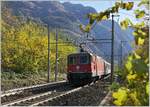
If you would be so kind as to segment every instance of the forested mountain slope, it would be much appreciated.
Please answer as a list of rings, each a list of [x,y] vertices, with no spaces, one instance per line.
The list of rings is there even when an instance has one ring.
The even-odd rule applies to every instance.
[[[86,41],[86,36],[80,31],[79,26],[80,24],[84,24],[84,25],[88,23],[87,14],[90,13],[95,13],[96,11],[94,8],[90,7],[86,7],[80,4],[72,4],[68,2],[62,3],[61,3],[57,1],[22,1],[18,2],[12,1],[8,1],[6,2],[2,2],[2,12],[4,8],[10,9],[13,16],[21,16],[25,19],[27,18],[31,18],[33,19],[50,25],[51,29],[56,28],[68,30],[67,36],[69,36],[69,38],[75,39],[77,43],[79,43],[83,41]],[[132,50],[130,42],[132,42],[134,38],[132,38],[127,35],[131,35],[132,28],[125,31],[121,30],[121,29],[117,22],[115,22],[115,55],[119,55],[121,46],[120,42],[123,41],[129,41],[123,46],[125,47],[123,53],[125,54],[131,51]],[[94,37],[94,38],[101,39],[110,39],[111,37],[111,20],[107,20],[109,21],[104,21],[95,26],[91,33]],[[101,55],[102,56],[108,60],[111,58],[107,57],[108,55],[109,57],[111,52],[110,47],[110,43],[101,43],[97,44],[89,43],[86,45],[97,54]],[[107,53],[106,58],[104,55],[106,55]],[[76,35],[79,34],[78,36]]]

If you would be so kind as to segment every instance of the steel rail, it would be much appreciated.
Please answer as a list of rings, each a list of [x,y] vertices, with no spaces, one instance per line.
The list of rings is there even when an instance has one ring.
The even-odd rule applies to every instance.
[[[26,87],[18,88],[10,90],[4,91],[1,92],[1,97],[6,96],[20,92],[24,90],[26,90],[36,88],[45,86],[52,85],[59,83],[63,83],[67,81],[59,81],[57,82],[47,83],[43,84],[30,86]]]
[[[56,82],[45,84],[33,86],[29,87],[21,88],[14,90],[9,91],[9,93],[6,93],[1,96],[1,103],[2,105],[16,100],[24,97],[25,99],[25,97],[35,95],[41,93],[50,91],[62,86],[63,84],[64,86],[68,84],[67,83],[66,81],[59,81],[61,82]],[[21,91],[18,91],[19,90]]]
[[[28,97],[24,99],[23,99],[13,102],[6,104],[2,105],[5,106],[12,106],[17,104],[22,103],[26,101],[33,100],[33,99],[41,97],[42,96],[49,95],[53,92],[48,92],[44,93],[41,94],[37,95],[36,95],[29,97]]]
[[[45,103],[49,101],[57,98],[71,93],[74,92],[78,91],[78,90],[82,89],[82,87],[78,87],[78,88],[68,91],[63,94],[56,96],[52,98],[50,98],[46,100],[40,102],[30,105],[31,106],[37,106],[41,104]]]
[[[94,86],[96,84],[92,82],[91,84],[82,86],[71,90],[64,93],[51,98],[46,99],[46,100],[35,103],[29,106],[46,106],[44,105],[48,106],[49,105],[45,105],[52,101],[60,98],[69,94],[71,94],[75,92],[77,92],[83,89],[83,88],[87,88],[91,86]],[[105,87],[105,85],[101,83],[103,87],[104,85]],[[107,87],[109,86],[107,85],[106,85]],[[97,80],[97,82],[98,82],[98,81]]]

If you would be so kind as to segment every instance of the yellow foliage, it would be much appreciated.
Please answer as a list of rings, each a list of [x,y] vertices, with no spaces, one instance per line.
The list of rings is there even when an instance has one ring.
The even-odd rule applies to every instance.
[[[125,88],[124,87],[120,88],[116,93],[115,91],[112,95],[115,99],[114,104],[120,106],[124,104],[127,99],[128,95],[127,92],[129,91]]]
[[[127,80],[130,80],[128,81],[136,79],[137,75],[138,74],[128,74],[127,76]]]
[[[141,55],[140,57],[135,51],[134,54],[136,59],[141,59]]]
[[[147,82],[146,87],[146,92],[148,96],[149,94],[149,82]]]
[[[132,63],[130,61],[126,61],[128,62],[125,64],[126,69],[129,71],[132,69]]]
[[[134,104],[134,105],[138,106],[142,105],[141,104],[138,98],[137,97],[137,92],[135,90],[134,92],[130,92],[129,95],[129,96]]]
[[[140,37],[138,39],[138,45],[143,45],[143,44],[145,40]]]
[[[104,20],[108,19],[106,15],[102,17],[102,20]]]
[[[47,55],[48,49],[47,51],[48,46],[48,42],[47,37],[45,34],[47,34],[46,28],[38,26],[37,25],[36,23],[32,22],[27,22],[18,27],[9,26],[11,27],[9,27],[5,25],[3,25],[3,31],[2,29],[3,35],[4,35],[2,41],[2,67],[4,71],[9,70],[13,71],[17,73],[21,73],[26,72],[32,73],[42,71],[46,71],[47,69]],[[64,52],[59,53],[59,58],[60,56],[64,59],[59,63],[63,66],[60,66],[62,72],[65,71],[66,71],[66,67],[67,63],[66,58],[69,53],[77,51],[76,50],[76,49],[73,45],[67,48],[60,47],[58,48]],[[55,61],[55,47],[56,46],[52,45],[50,47],[51,54],[50,59],[51,57],[51,68],[53,72]],[[51,42],[54,42],[55,40],[54,33],[51,33]],[[65,40],[59,39],[58,42],[62,42]],[[64,62],[65,60],[65,64]]]

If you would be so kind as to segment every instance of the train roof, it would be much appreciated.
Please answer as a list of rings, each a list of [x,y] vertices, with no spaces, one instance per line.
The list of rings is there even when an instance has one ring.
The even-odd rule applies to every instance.
[[[68,55],[68,56],[81,54],[88,54],[93,55],[91,53],[85,52],[80,52],[78,53],[73,53]]]

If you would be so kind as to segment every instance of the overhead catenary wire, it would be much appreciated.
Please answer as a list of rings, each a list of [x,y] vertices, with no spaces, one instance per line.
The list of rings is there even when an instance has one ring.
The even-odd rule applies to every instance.
[[[61,46],[73,46],[75,44],[70,44],[70,43],[74,43],[72,42],[67,42],[69,41],[65,42],[58,42],[58,45]],[[85,42],[88,43],[109,43],[111,42],[106,42],[100,41],[102,42],[98,41],[94,41],[92,42]],[[63,45],[63,44],[67,43],[65,44],[69,43],[70,45]],[[54,41],[53,43],[49,43],[52,44],[56,44]],[[105,28],[109,29],[109,28],[105,26]],[[96,39],[94,40],[98,40],[100,39]],[[79,46],[80,42],[79,44],[76,46]],[[100,51],[98,49],[95,50]],[[122,46],[125,48],[127,47]],[[103,26],[104,26],[104,25],[103,24]],[[104,40],[105,40],[105,39],[104,38]],[[108,40],[109,40],[109,39],[108,38]],[[84,42],[84,44],[85,44],[85,43]]]
[[[105,28],[109,31],[113,31],[111,29],[106,26],[105,26],[100,23],[99,25],[104,28]],[[114,31],[115,35],[121,35],[119,33]],[[128,44],[130,47],[132,46]],[[121,41],[122,40],[118,41],[121,42]],[[95,38],[95,40],[96,40],[96,39]],[[128,40],[128,42],[129,42],[129,41]]]
[[[59,46],[69,46],[69,45],[63,45],[63,43],[66,43],[67,44],[67,43],[73,43],[73,42],[60,42],[60,43],[58,42],[58,44]],[[86,42],[86,43],[109,43],[109,42]],[[111,29],[103,25],[100,25],[107,29],[107,30],[111,31]],[[90,50],[90,48],[88,46],[84,46],[84,49],[86,47],[86,49],[88,49],[88,52],[89,50],[92,51],[92,50]],[[78,42],[78,43],[76,42],[78,45],[75,46],[79,46],[82,42]],[[95,48],[97,51],[100,51],[99,49]],[[55,43],[51,43],[51,44],[55,44]],[[80,38],[81,36],[79,36]],[[76,34],[75,34],[76,35]],[[80,35],[80,34],[79,34]],[[93,36],[92,36],[93,37]],[[77,39],[76,39],[77,40]],[[98,40],[98,39],[97,39]]]
[[[99,24],[100,26],[106,29],[110,32],[112,31],[112,29],[106,26],[101,24],[100,22]],[[95,22],[91,29],[91,30],[94,29],[94,28],[98,22]],[[120,35],[118,32],[114,31],[115,35]],[[120,20],[120,17],[117,19]],[[106,33],[108,33],[107,31]]]

